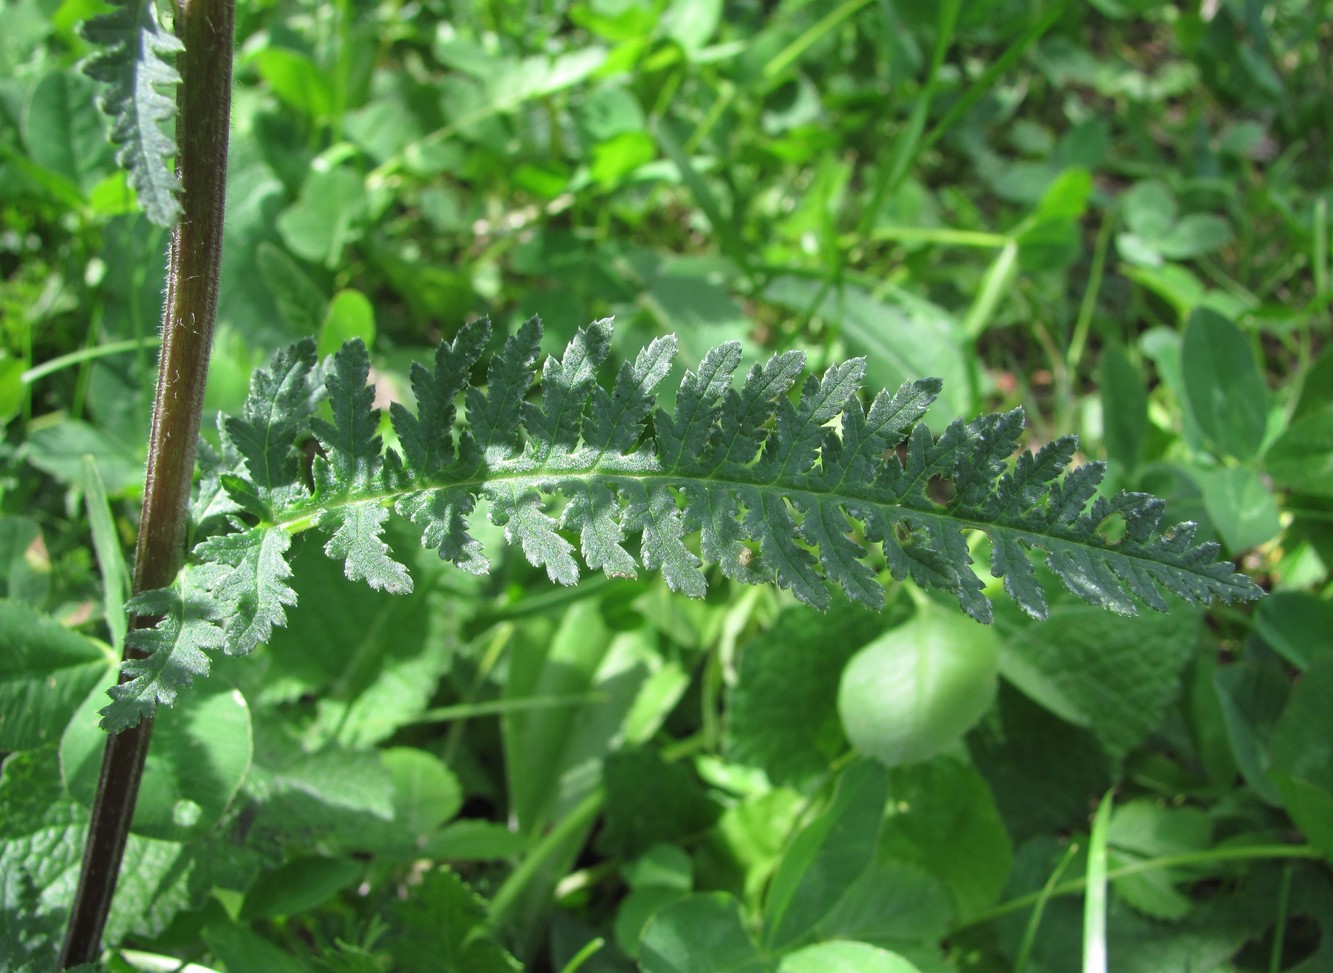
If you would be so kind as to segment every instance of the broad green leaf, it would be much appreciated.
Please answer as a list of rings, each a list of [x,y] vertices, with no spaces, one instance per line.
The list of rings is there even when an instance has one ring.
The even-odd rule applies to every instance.
[[[64,792],[54,746],[9,755],[0,774],[0,946],[6,936],[16,938],[41,961],[35,970],[52,969],[69,909],[71,881],[81,864],[89,814]],[[108,942],[120,942],[131,935],[151,938],[160,935],[178,914],[193,903],[192,884],[210,888],[214,880],[232,882],[239,879],[214,870],[222,848],[204,841],[192,847],[130,834],[125,850],[124,863],[104,933]],[[233,860],[246,858],[245,851],[232,847],[225,853]],[[5,952],[7,963],[24,955]]]
[[[1155,251],[1131,247],[1128,252],[1139,254],[1138,260],[1147,262],[1138,266],[1126,265],[1124,271],[1127,278],[1160,297],[1171,305],[1179,317],[1184,318],[1195,309],[1204,305],[1211,296],[1203,282],[1195,273],[1185,267],[1174,264],[1157,265],[1152,262],[1161,260]],[[1117,236],[1117,242],[1123,256],[1126,252],[1125,237]]]
[[[502,60],[482,73],[490,100],[489,111],[508,111],[531,99],[543,97],[577,84],[601,67],[608,54],[605,50],[595,46],[590,46],[583,49],[552,56],[541,54],[517,60]]]
[[[300,198],[277,218],[277,228],[288,248],[300,258],[332,268],[338,264],[345,248],[360,237],[367,210],[366,191],[362,177],[346,168],[325,168],[312,168],[301,191]]]
[[[0,350],[0,428],[2,428],[19,413],[30,394],[29,386],[24,377],[31,364],[26,358],[16,357],[8,350]]]
[[[1134,233],[1149,240],[1157,240],[1169,233],[1176,220],[1177,208],[1175,197],[1165,185],[1155,180],[1149,180],[1138,183],[1121,197],[1120,204],[1125,223]]]
[[[595,145],[592,151],[592,163],[589,169],[589,176],[594,182],[610,187],[616,186],[633,173],[657,158],[656,144],[646,132],[635,131],[621,133]]]
[[[1194,419],[1210,442],[1224,454],[1243,459],[1256,457],[1264,439],[1268,410],[1268,392],[1248,340],[1232,322],[1216,312],[1205,308],[1198,308],[1191,314],[1186,326],[1182,351],[1182,375],[1189,408]]]
[[[790,843],[768,890],[763,910],[763,942],[767,949],[785,951],[814,941],[858,940],[898,952],[915,964],[936,969],[942,960],[939,946],[947,923],[955,914],[950,894],[937,879],[910,863],[894,860],[876,850],[892,820],[893,805],[888,804],[887,772],[869,761],[853,763],[841,776],[829,805],[803,828]]]
[[[887,772],[869,761],[853,763],[841,776],[828,806],[802,829],[790,843],[769,887],[763,910],[763,942],[767,949],[784,952],[816,941],[857,940],[899,953],[918,966],[934,969],[942,962],[940,947],[948,921],[956,915],[949,891],[934,877],[910,863],[894,860],[876,850],[892,820],[893,805],[888,804]]]
[[[1200,451],[1204,449],[1203,435],[1187,404],[1188,395],[1183,381],[1182,355],[1183,339],[1177,331],[1162,326],[1147,330],[1139,339],[1139,347],[1155,366],[1159,377],[1181,405],[1181,432],[1186,443],[1192,448]]]
[[[629,88],[620,86],[607,86],[590,92],[577,107],[575,114],[581,133],[591,142],[595,143],[611,139],[619,135],[634,132],[645,132],[645,115],[637,99]]]
[[[379,813],[358,813],[344,821],[348,832],[339,838],[339,846],[362,853],[373,853],[399,858],[415,858],[423,855],[423,845],[436,835],[440,825],[458,813],[463,803],[463,789],[452,770],[432,754],[405,745],[368,754],[367,758],[380,757],[380,768],[376,768],[376,783],[387,773],[392,790],[392,813],[388,818]],[[392,722],[393,717],[385,717],[385,721]]]
[[[301,600],[290,611],[290,625],[275,635],[259,702],[281,703],[306,695],[316,699],[316,716],[304,726],[307,743],[317,749],[334,739],[349,747],[370,746],[388,738],[425,711],[459,644],[457,626],[466,606],[458,604],[466,589],[444,592],[428,591],[425,596],[405,599],[387,598],[361,585],[348,585],[339,566],[322,556],[318,548],[308,547],[293,560],[293,589]],[[435,556],[424,552],[422,561]]]
[[[283,261],[269,261],[260,249],[269,248],[286,253],[276,226],[277,217],[290,202],[287,191],[267,157],[267,146],[258,134],[233,129],[229,149],[228,195],[222,248],[227,257],[227,272],[220,275],[218,299],[218,339],[232,331],[255,341],[262,340],[271,347],[312,335],[328,294],[324,291],[312,326],[296,328],[297,316],[288,321],[287,314],[306,306],[310,289],[293,284],[292,305],[280,308],[267,282]],[[296,264],[289,256],[285,263]]]
[[[239,917],[248,921],[292,915],[314,909],[360,878],[367,868],[364,864],[348,858],[300,857],[285,862],[275,870],[261,877],[248,891]]]
[[[1235,761],[1246,782],[1261,799],[1278,806],[1283,801],[1269,774],[1272,764],[1270,747],[1275,729],[1286,708],[1292,691],[1290,678],[1282,662],[1273,655],[1250,650],[1241,659],[1218,669],[1214,675],[1214,686]]]
[[[868,850],[876,848],[888,794],[886,770],[862,760],[853,764],[841,774],[829,805],[792,840],[769,887],[764,904],[764,944],[770,948],[787,948],[800,942],[835,908],[839,899],[874,860]]]
[[[1113,783],[1113,765],[1091,731],[1063,721],[1003,681],[995,708],[967,737],[966,744],[974,764],[986,779],[995,802],[1016,844],[1051,832],[1065,832],[1085,825],[1089,802]],[[1061,768],[1058,774],[1052,773],[1051,767]]]
[[[272,297],[284,322],[293,334],[312,335],[319,331],[328,303],[328,295],[284,249],[265,240],[255,248],[254,259],[265,287]],[[332,347],[319,346],[318,353],[321,357],[336,351],[342,341]],[[351,333],[346,339],[359,336]]]
[[[1116,246],[1119,256],[1128,263],[1144,268],[1156,269],[1161,267],[1164,261],[1152,240],[1144,238],[1134,233],[1124,232],[1116,234]]]
[[[763,973],[769,968],[748,932],[739,903],[725,893],[712,893],[690,897],[668,906],[656,914],[644,932],[639,945],[640,968],[646,973]]]
[[[57,424],[36,430],[29,435],[26,446],[28,458],[32,465],[67,484],[74,485],[81,482],[83,474],[82,459],[85,454],[93,457],[105,482],[108,494],[113,498],[131,495],[142,488],[144,476],[144,451],[142,446],[125,443],[106,431],[79,420],[67,419]]]
[[[1333,348],[1327,348],[1315,361],[1306,373],[1299,398],[1291,417],[1292,424],[1306,417],[1333,407]]]
[[[958,917],[965,919],[983,911],[998,902],[1008,880],[1013,854],[1010,839],[985,779],[974,768],[956,759],[942,757],[931,761],[894,769],[889,773],[888,810],[878,846],[877,857],[914,864],[935,877],[952,895]]]
[[[1065,170],[1050,185],[1043,196],[1034,214],[1038,221],[1077,221],[1086,213],[1089,199],[1093,189],[1093,180],[1090,172],[1085,168],[1075,166]]]
[[[378,848],[385,829],[394,823],[394,788],[392,774],[375,751],[349,750],[332,743],[317,752],[309,752],[295,741],[284,741],[280,748],[270,741],[268,751],[257,753],[254,774],[266,787],[265,801],[258,806],[252,826],[260,833],[289,840],[295,836],[308,848],[311,841],[327,855],[344,855]]]
[[[1089,727],[1112,757],[1120,758],[1142,742],[1165,718],[1168,705],[1178,695],[1180,674],[1190,659],[1201,618],[1200,613],[1183,611],[1171,616],[1142,616],[1107,626],[1103,614],[1064,599],[1055,604],[1045,624],[1000,622],[1003,644],[1000,655],[1000,673],[1032,699],[1073,723]]]
[[[743,644],[737,679],[728,696],[725,748],[729,759],[762,768],[774,784],[798,786],[826,772],[847,747],[836,705],[838,681],[846,661],[882,629],[883,619],[859,609],[836,613],[826,620],[798,607],[781,612],[766,632]]]
[[[451,823],[431,836],[420,848],[420,857],[457,862],[499,860],[513,858],[522,854],[527,845],[527,837],[501,824],[468,818]]]
[[[381,758],[393,781],[394,825],[395,831],[409,847],[415,848],[419,839],[428,835],[460,811],[463,801],[463,789],[457,778],[442,761],[427,751],[409,747],[396,747],[382,751]]]
[[[694,54],[707,43],[717,29],[723,10],[723,3],[719,0],[673,0],[659,23],[659,29],[688,52]]]
[[[343,121],[343,130],[346,136],[360,147],[377,164],[386,162],[404,153],[411,144],[422,137],[434,115],[433,106],[416,94],[414,82],[402,75],[394,74],[390,83],[394,89],[376,93],[377,97],[345,115]]]
[[[610,857],[635,858],[657,843],[681,840],[706,830],[719,816],[722,808],[707,795],[701,782],[686,764],[666,762],[657,751],[645,748],[625,748],[608,755],[604,762],[602,774],[606,795],[605,821],[597,845]]]
[[[1293,491],[1326,498],[1333,497],[1333,407],[1325,406],[1298,419],[1272,444],[1263,457],[1263,463],[1266,470],[1277,482]]]
[[[1274,593],[1260,604],[1255,616],[1256,629],[1265,642],[1291,664],[1303,671],[1315,660],[1333,652],[1328,640],[1328,633],[1333,630],[1333,603],[1305,592],[1293,591],[1280,591]]]
[[[1231,241],[1232,235],[1230,226],[1224,218],[1213,214],[1195,213],[1186,215],[1165,234],[1155,241],[1157,250],[1166,258],[1176,260],[1188,260],[1221,249]]]
[[[653,846],[623,868],[623,874],[628,885],[632,888],[668,888],[687,893],[693,882],[693,862],[689,854],[676,845],[668,844],[659,844]]]
[[[1103,436],[1108,455],[1126,477],[1132,477],[1143,457],[1144,446],[1149,432],[1148,401],[1143,378],[1120,346],[1111,345],[1102,351],[1100,370]]]
[[[335,97],[331,75],[298,51],[279,47],[268,47],[252,55],[252,61],[262,78],[282,101],[314,121],[321,121],[332,115]]]
[[[146,761],[132,826],[134,834],[171,841],[187,842],[207,834],[221,820],[250,771],[253,748],[250,707],[239,691],[222,689],[193,699],[190,706],[163,712],[155,723],[152,747]],[[92,807],[106,742],[94,718],[105,696],[94,692],[74,716],[60,743],[61,773],[70,793],[86,807]]]
[[[517,973],[522,967],[494,938],[486,923],[486,904],[451,870],[436,868],[426,873],[420,882],[409,889],[405,898],[393,905],[390,930],[385,943],[393,959],[393,968],[404,973],[435,973],[440,970],[465,970],[469,973]]]
[[[838,710],[849,739],[858,751],[892,766],[926,760],[955,745],[989,708],[995,696],[999,642],[993,631],[954,613],[923,605],[913,617],[858,651],[844,668],[838,696]]]
[[[320,326],[317,352],[320,357],[333,353],[348,341],[358,338],[369,348],[374,346],[376,331],[374,308],[367,297],[358,290],[348,289],[337,292],[329,303]]]
[[[1152,858],[1203,852],[1212,844],[1212,824],[1206,812],[1196,807],[1165,807],[1152,800],[1138,799],[1115,806],[1108,830],[1108,858],[1111,869]],[[1148,916],[1168,920],[1178,920],[1187,915],[1193,905],[1188,891],[1180,886],[1190,880],[1190,871],[1182,869],[1155,869],[1113,880],[1114,889],[1134,908]]]
[[[1274,730],[1271,743],[1272,773],[1289,815],[1327,855],[1333,850],[1333,820],[1328,816],[1333,809],[1333,656],[1325,651],[1313,661],[1293,690],[1291,698]]]
[[[701,361],[708,349],[725,341],[740,340],[744,344],[748,339],[751,323],[732,290],[719,281],[719,269],[715,261],[685,258],[678,258],[664,263],[652,277],[645,300],[658,317],[662,327],[675,329],[681,352],[688,362]]]
[[[919,969],[902,956],[865,943],[856,942],[832,941],[809,946],[784,956],[777,967],[777,973],[919,973]]]
[[[1282,530],[1277,502],[1271,491],[1256,471],[1239,468],[1196,472],[1195,477],[1200,483],[1205,505],[1210,518],[1224,541],[1226,550],[1237,553],[1256,547],[1276,537]]]
[[[37,608],[44,604],[50,590],[51,580],[51,564],[38,522],[27,517],[6,516],[0,518],[0,598],[11,599]]]
[[[58,765],[53,746],[8,755],[0,773],[0,947],[7,966],[35,971],[53,969],[63,936],[68,905],[45,901],[43,893],[58,882],[63,871],[77,869],[88,815],[62,792]]]
[[[90,640],[60,626],[55,620],[23,603],[5,599],[0,601],[0,676],[0,751],[28,750],[58,740],[65,727],[94,686],[106,680],[108,656]]]
[[[211,952],[226,965],[226,969],[262,969],[271,973],[307,973],[308,968],[302,961],[241,923],[232,921],[212,921],[202,929],[200,936]]]
[[[667,906],[689,897],[693,883],[693,861],[687,853],[676,845],[660,844],[651,848],[641,857],[625,866],[622,871],[630,890],[616,909],[614,933],[617,944],[632,958],[637,958],[639,944],[644,930],[653,916]]]
[[[639,955],[639,947],[644,932],[652,919],[666,908],[689,897],[691,891],[661,886],[646,886],[631,890],[622,900],[617,908],[613,931],[616,943],[630,958],[637,959]]]
[[[1271,775],[1281,795],[1283,804],[1289,816],[1310,843],[1320,849],[1326,857],[1333,853],[1333,792],[1328,787],[1279,770],[1274,770]]]

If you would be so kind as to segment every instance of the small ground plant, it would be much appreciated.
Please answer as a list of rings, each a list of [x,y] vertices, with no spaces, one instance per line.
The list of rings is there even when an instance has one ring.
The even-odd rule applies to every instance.
[[[1026,450],[1024,409],[983,410],[982,339],[1021,274],[1064,253],[1093,192],[1088,171],[1051,162],[1039,192],[1004,184],[1032,207],[1008,234],[905,228],[876,214],[912,206],[907,173],[1068,10],[1039,13],[929,130],[926,112],[963,7],[942,3],[922,97],[846,233],[897,246],[910,267],[926,243],[994,248],[967,316],[931,350],[928,312],[903,293],[893,314],[852,280],[834,231],[806,224],[851,182],[801,147],[811,89],[774,89],[752,108],[771,155],[817,169],[801,233],[820,238],[823,284],[806,288],[781,243],[762,251],[741,216],[767,203],[741,179],[712,180],[695,156],[718,118],[682,137],[664,103],[651,133],[629,88],[601,87],[578,109],[587,166],[519,165],[518,183],[632,198],[660,155],[717,236],[733,281],[774,304],[842,321],[847,343],[756,355],[754,338],[710,340],[688,329],[646,337],[641,321],[557,327],[564,348],[543,357],[543,323],[450,325],[424,362],[371,351],[374,303],[350,285],[328,300],[297,259],[333,270],[354,245],[395,290],[404,322],[431,312],[429,285],[457,297],[459,280],[427,275],[394,241],[392,187],[444,225],[458,204],[434,180],[452,167],[485,170],[504,114],[631,63],[689,86],[713,81],[721,4],[671,2],[639,24],[633,6],[569,3],[568,17],[614,49],[494,57],[440,22],[429,52],[454,68],[442,117],[423,108],[401,139],[388,120],[425,97],[411,73],[375,75],[347,4],[334,4],[324,52],[258,41],[241,61],[307,122],[304,132],[262,134],[299,196],[241,261],[264,278],[280,350],[263,362],[213,347],[223,283],[224,203],[247,205],[228,173],[249,173],[245,147],[231,150],[234,5],[228,0],[177,3],[168,33],[151,3],[126,0],[82,28],[120,173],[98,190],[28,162],[21,172],[86,215],[117,191],[171,236],[142,515],[117,522],[96,435],[24,445],[30,462],[74,486],[96,552],[107,652],[33,607],[22,568],[10,568],[0,619],[14,650],[0,666],[1,958],[14,968],[355,970],[864,971],[1059,970],[1071,954],[1088,970],[1160,968],[1313,969],[1330,951],[1328,691],[1333,669],[1301,636],[1327,606],[1300,589],[1322,570],[1318,510],[1326,496],[1329,356],[1298,343],[1305,389],[1279,410],[1231,302],[1199,292],[1171,265],[1225,247],[1229,225],[1199,212],[1177,217],[1171,189],[1146,181],[1129,194],[1116,244],[1131,281],[1179,312],[1180,329],[1143,342],[1183,422],[1187,464],[1150,466],[1150,407],[1136,361],[1108,340],[1102,361],[1101,434],[1122,469],[1083,460],[1069,424]],[[743,72],[765,79],[839,37],[854,56],[863,44],[855,1],[802,26]],[[1266,592],[1224,555],[1261,549],[1280,534],[1277,489],[1296,497],[1286,519],[1306,526],[1265,580],[1284,583],[1253,623],[1240,611]],[[628,259],[662,306],[715,307],[708,277],[680,269],[684,292],[640,254]],[[1225,627],[1255,629],[1229,667],[1198,651],[1208,606]],[[248,387],[200,437],[211,356]],[[1165,518],[1174,472],[1205,525]],[[1064,360],[1072,371],[1090,340],[1090,312],[1079,311]],[[0,541],[33,557],[27,522],[6,516]],[[1328,291],[1326,250],[1315,249],[1315,302]],[[357,152],[376,166],[362,181],[343,162]],[[132,525],[137,547],[128,571],[119,544]],[[1097,280],[1113,238],[1098,236]],[[1301,942],[1301,916],[1325,932]],[[935,363],[948,382],[911,373]]]

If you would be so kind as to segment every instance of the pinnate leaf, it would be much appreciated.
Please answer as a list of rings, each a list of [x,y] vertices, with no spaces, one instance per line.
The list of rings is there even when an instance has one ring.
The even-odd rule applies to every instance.
[[[308,343],[293,347],[256,376],[241,417],[224,421],[221,452],[206,452],[202,527],[223,531],[195,547],[190,565],[172,591],[140,596],[135,611],[164,616],[156,628],[134,636],[151,657],[126,664],[132,680],[117,688],[107,725],[129,725],[207,669],[207,651],[249,652],[268,638],[294,600],[285,563],[287,534],[313,527],[326,534],[325,553],[344,562],[347,577],[393,593],[412,590],[412,579],[381,538],[394,511],[420,527],[423,544],[470,573],[487,574],[491,564],[467,522],[481,499],[511,544],[554,582],[572,586],[581,576],[580,561],[615,578],[658,569],[671,590],[699,598],[708,590],[704,563],[718,563],[724,576],[747,583],[775,582],[815,609],[829,609],[835,586],[853,601],[878,610],[886,601],[879,571],[954,595],[966,615],[988,623],[994,610],[973,564],[971,534],[987,535],[991,571],[1025,615],[1042,619],[1050,609],[1034,560],[1039,555],[1067,590],[1089,604],[1132,616],[1142,605],[1166,611],[1168,593],[1194,605],[1254,599],[1262,590],[1195,537],[1194,524],[1165,525],[1162,502],[1145,494],[1096,495],[1105,470],[1096,463],[1069,470],[1076,442],[1066,437],[1012,460],[1024,425],[1020,410],[952,423],[937,437],[921,421],[941,387],[925,378],[875,395],[866,409],[857,396],[866,363],[855,359],[806,378],[794,395],[805,361],[798,351],[775,355],[732,386],[742,353],[735,342],[713,349],[681,380],[672,414],[654,404],[676,350],[673,338],[659,338],[619,369],[609,390],[597,382],[610,348],[610,322],[600,321],[577,333],[560,356],[547,358],[534,396],[542,328],[536,317],[507,339],[480,387],[471,378],[491,332],[485,321],[467,325],[435,354],[434,368],[411,368],[415,408],[396,402],[390,412],[399,447],[387,450],[381,439],[366,347],[352,340],[335,355],[324,379],[332,419],[312,416],[317,371]],[[312,434],[318,444],[309,481],[294,447]]]
[[[169,161],[175,153],[175,141],[164,133],[161,126],[175,117],[175,100],[161,89],[174,89],[181,77],[167,58],[184,49],[178,38],[160,28],[152,0],[118,0],[110,11],[86,22],[81,33],[98,50],[84,64],[84,72],[107,85],[96,101],[100,110],[112,119],[112,140],[119,145],[117,160],[129,173],[129,178],[150,221],[162,227],[172,227],[181,213],[177,195],[181,186]]]
[[[455,414],[455,398],[467,387],[471,368],[476,363],[490,336],[490,322],[482,320],[465,325],[452,342],[442,342],[437,350],[433,370],[414,362],[411,371],[412,390],[417,402],[417,416],[400,403],[391,405],[391,417],[409,469],[420,474],[435,473],[453,456],[452,434]]]
[[[232,570],[217,572],[210,594],[227,609],[224,628],[226,650],[228,654],[247,654],[268,641],[274,627],[283,627],[286,622],[285,608],[296,604],[296,595],[287,582],[292,570],[285,559],[292,539],[283,528],[273,527],[262,531],[257,540],[247,534],[217,535],[202,542],[194,552],[197,557]]]
[[[101,711],[103,726],[113,731],[137,725],[143,717],[152,715],[158,704],[172,705],[180,691],[191,684],[194,678],[207,675],[210,665],[208,653],[223,648],[222,603],[209,595],[207,582],[200,584],[201,579],[219,574],[216,565],[206,564],[199,568],[183,570],[171,588],[148,591],[134,597],[127,604],[127,610],[142,617],[162,617],[154,627],[132,629],[127,636],[127,644],[146,654],[146,658],[127,659],[122,665],[123,675],[130,677],[108,691],[113,701]]]
[[[321,494],[339,498],[378,487],[378,479],[383,463],[381,438],[377,435],[379,411],[373,408],[374,388],[367,384],[370,365],[367,349],[359,338],[347,343],[334,357],[334,366],[325,383],[333,410],[333,423],[317,418],[312,421],[312,428],[326,454],[314,463],[315,480]]]
[[[308,416],[314,404],[316,391],[309,386],[316,362],[314,341],[306,339],[276,354],[270,366],[256,370],[251,380],[250,390],[241,417],[226,418],[224,426],[229,441],[244,459],[251,483],[258,488],[260,496],[292,483],[296,472],[295,444],[302,420]]]

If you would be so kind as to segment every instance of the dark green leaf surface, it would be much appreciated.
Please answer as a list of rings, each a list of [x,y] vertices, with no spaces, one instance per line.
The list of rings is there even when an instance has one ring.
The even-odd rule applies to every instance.
[[[436,869],[426,874],[422,882],[412,888],[406,898],[394,910],[395,927],[388,944],[394,959],[394,969],[409,973],[433,973],[438,970],[465,970],[471,973],[514,973],[522,967],[492,937],[486,927],[486,904],[454,873],[445,869]]]
[[[212,685],[189,705],[161,712],[154,728],[154,744],[147,759],[132,826],[133,834],[180,843],[198,839],[212,831],[223,817],[251,768],[253,741],[250,706],[238,691]],[[71,794],[86,806],[92,808],[106,740],[95,720],[100,698],[91,696],[72,719],[60,742],[62,777]]]
[[[1040,625],[1017,619],[999,624],[1004,643],[1000,658],[1000,673],[1035,701],[1077,725],[1089,727],[1109,754],[1118,759],[1142,742],[1147,735],[1157,729],[1171,702],[1178,696],[1180,675],[1193,651],[1200,622],[1200,613],[1184,610],[1168,615],[1145,615],[1108,626],[1102,613],[1064,598],[1052,610],[1048,623]]]
[[[1190,409],[1203,434],[1223,453],[1243,459],[1254,457],[1262,444],[1267,423],[1268,393],[1248,340],[1230,320],[1207,308],[1198,308],[1191,315],[1186,328],[1181,354],[1182,375]]]
[[[683,763],[667,763],[655,750],[636,748],[621,750],[607,757],[602,774],[607,792],[607,812],[605,826],[599,838],[601,848],[610,856],[627,859],[635,858],[656,844],[674,842],[702,832],[717,819],[722,809],[708,797],[698,779]]]
[[[97,102],[102,111],[113,119],[112,139],[120,146],[116,159],[129,171],[130,179],[150,220],[160,226],[171,227],[181,210],[176,195],[181,186],[169,159],[175,154],[175,142],[164,133],[161,126],[175,117],[175,100],[161,89],[172,90],[181,78],[168,58],[184,48],[180,41],[157,24],[155,5],[149,0],[121,0],[112,11],[94,18],[84,26],[83,36],[98,49],[85,65],[85,72],[108,86]]]
[[[645,931],[639,947],[641,969],[646,973],[763,973],[768,967],[746,929],[739,903],[724,892],[693,896],[668,906],[655,916]]]
[[[26,750],[57,740],[74,712],[107,672],[109,661],[93,642],[59,625],[55,620],[22,603],[6,599],[0,600],[0,705],[0,751]]]
[[[545,361],[538,398],[526,399],[536,376],[542,327],[534,317],[492,359],[485,389],[472,384],[471,371],[491,333],[485,320],[467,325],[437,352],[434,370],[412,369],[417,414],[399,405],[391,411],[402,452],[383,448],[366,346],[351,340],[335,357],[325,380],[332,419],[310,416],[315,365],[307,342],[280,355],[254,379],[243,418],[224,422],[223,449],[204,482],[216,482],[254,523],[233,520],[231,532],[196,545],[190,567],[172,592],[140,596],[135,611],[166,616],[157,629],[131,637],[153,657],[126,664],[135,679],[117,688],[105,724],[112,729],[130,724],[207,669],[207,651],[248,652],[268,637],[295,599],[286,579],[284,533],[315,527],[329,535],[324,551],[344,564],[347,577],[390,592],[410,592],[413,581],[381,536],[394,508],[422,528],[422,543],[471,573],[485,573],[489,564],[466,521],[479,498],[488,502],[491,520],[554,582],[572,586],[582,576],[572,532],[588,565],[617,577],[659,568],[670,589],[699,598],[708,588],[698,551],[737,581],[777,583],[814,608],[828,609],[834,584],[854,601],[878,610],[885,600],[877,573],[879,549],[893,577],[952,593],[971,618],[988,623],[994,612],[973,565],[967,532],[981,531],[991,539],[991,570],[1026,614],[1041,619],[1049,609],[1029,553],[1037,550],[1067,589],[1091,604],[1132,616],[1141,604],[1165,611],[1169,592],[1192,604],[1255,599],[1259,587],[1216,557],[1216,545],[1194,542],[1194,524],[1164,525],[1162,501],[1142,493],[1094,498],[1104,471],[1094,463],[1067,472],[1076,444],[1064,437],[1014,461],[1024,421],[1019,410],[952,423],[936,438],[920,420],[940,389],[938,380],[919,380],[874,397],[867,411],[856,396],[866,365],[858,358],[806,377],[793,397],[805,357],[789,351],[751,368],[739,390],[731,384],[742,354],[736,342],[714,349],[682,380],[671,415],[652,404],[675,345],[659,339],[620,371],[609,391],[597,385],[597,369],[609,353],[610,325],[600,321],[576,334],[561,357]],[[308,430],[320,441],[311,484],[305,480],[294,446]],[[461,395],[468,425],[456,429],[454,408]],[[939,482],[951,484],[951,498],[937,500]],[[551,497],[568,498],[558,520]]]
[[[827,619],[793,606],[780,614],[768,631],[744,644],[737,681],[729,692],[725,743],[727,755],[734,761],[762,768],[774,784],[798,786],[827,772],[832,762],[849,747],[837,715],[836,697],[839,678],[846,661],[887,624],[883,618],[863,610],[834,613]],[[801,713],[801,719],[792,719],[792,713]]]

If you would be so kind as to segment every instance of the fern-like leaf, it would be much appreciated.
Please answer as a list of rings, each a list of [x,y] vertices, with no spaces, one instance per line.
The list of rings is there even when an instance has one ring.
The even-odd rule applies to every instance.
[[[313,471],[317,498],[325,503],[318,516],[318,525],[332,535],[325,546],[326,555],[344,561],[346,576],[351,580],[364,580],[373,587],[393,593],[410,593],[413,585],[405,567],[395,560],[381,537],[390,512],[384,506],[382,438],[377,433],[379,412],[373,408],[374,388],[366,384],[370,367],[368,351],[359,338],[347,343],[334,357],[333,369],[326,382],[334,421],[317,418],[310,423],[326,454],[314,460]]]
[[[170,163],[175,153],[175,140],[164,133],[162,126],[175,117],[175,100],[163,88],[173,92],[181,77],[168,59],[183,49],[180,40],[160,27],[152,0],[117,0],[112,11],[89,20],[82,29],[83,36],[98,49],[82,65],[86,74],[106,85],[97,100],[98,108],[112,120],[112,139],[118,146],[117,161],[126,171],[148,218],[158,226],[171,227],[178,220],[180,183]]]
[[[122,662],[123,681],[109,690],[112,702],[101,710],[103,726],[114,731],[138,724],[144,716],[152,716],[159,704],[172,705],[180,691],[210,671],[209,652],[224,648],[223,603],[210,593],[211,583],[221,572],[216,565],[206,563],[200,567],[185,567],[171,588],[152,590],[133,597],[126,606],[128,612],[147,618],[160,617],[155,627],[133,629],[126,636],[127,643],[147,656]]]
[[[671,589],[695,597],[706,593],[709,563],[737,582],[775,582],[814,608],[828,609],[835,586],[852,600],[878,609],[885,600],[880,572],[951,593],[970,617],[989,622],[993,609],[972,561],[970,538],[979,532],[989,540],[989,568],[1024,612],[1041,619],[1048,612],[1035,557],[1079,598],[1119,613],[1168,609],[1167,594],[1193,604],[1253,600],[1262,590],[1194,537],[1194,524],[1164,525],[1162,501],[1143,494],[1096,495],[1104,470],[1096,463],[1069,470],[1076,443],[1068,436],[1012,460],[1024,423],[1019,410],[951,423],[936,437],[921,421],[941,387],[927,378],[876,394],[866,408],[857,395],[865,364],[856,359],[800,381],[805,362],[799,351],[774,355],[733,385],[742,354],[736,342],[713,349],[681,382],[670,414],[655,403],[676,351],[673,338],[660,338],[619,369],[609,389],[596,382],[611,345],[608,321],[578,332],[560,356],[546,359],[535,396],[541,329],[535,318],[507,339],[478,387],[471,378],[491,334],[485,321],[469,325],[436,351],[433,368],[411,368],[415,408],[395,402],[390,415],[400,448],[387,450],[381,440],[366,348],[352,341],[320,372],[307,344],[286,351],[255,378],[241,418],[223,421],[221,450],[203,452],[208,464],[195,510],[201,530],[225,528],[196,545],[176,587],[136,598],[134,611],[162,615],[158,628],[132,636],[152,657],[125,665],[131,679],[115,690],[103,724],[114,730],[137,720],[207,669],[208,652],[247,653],[266,640],[294,600],[285,559],[289,534],[313,528],[327,535],[324,552],[345,562],[346,576],[392,592],[411,590],[411,578],[381,538],[394,511],[419,526],[423,544],[465,570],[484,575],[491,565],[467,522],[481,500],[511,543],[556,583],[576,584],[583,564],[617,578],[658,569]],[[308,483],[294,447],[309,432],[320,445]],[[314,381],[324,378],[332,419],[313,417]],[[454,414],[461,397],[466,421]]]
[[[287,583],[292,571],[285,558],[291,545],[291,536],[282,528],[270,527],[255,537],[248,533],[220,535],[207,539],[196,548],[195,556],[225,569],[210,577],[209,592],[219,606],[225,609],[223,621],[225,650],[228,654],[239,655],[248,654],[258,646],[267,643],[274,627],[283,627],[286,622],[285,608],[296,604],[296,594]]]
[[[307,339],[275,355],[271,365],[254,373],[242,416],[223,420],[229,442],[242,457],[249,474],[248,484],[233,480],[234,497],[244,496],[250,508],[259,503],[261,515],[270,504],[282,505],[296,498],[302,490],[297,481],[295,444],[302,425],[312,413],[319,393],[309,385],[316,363],[314,341]]]

